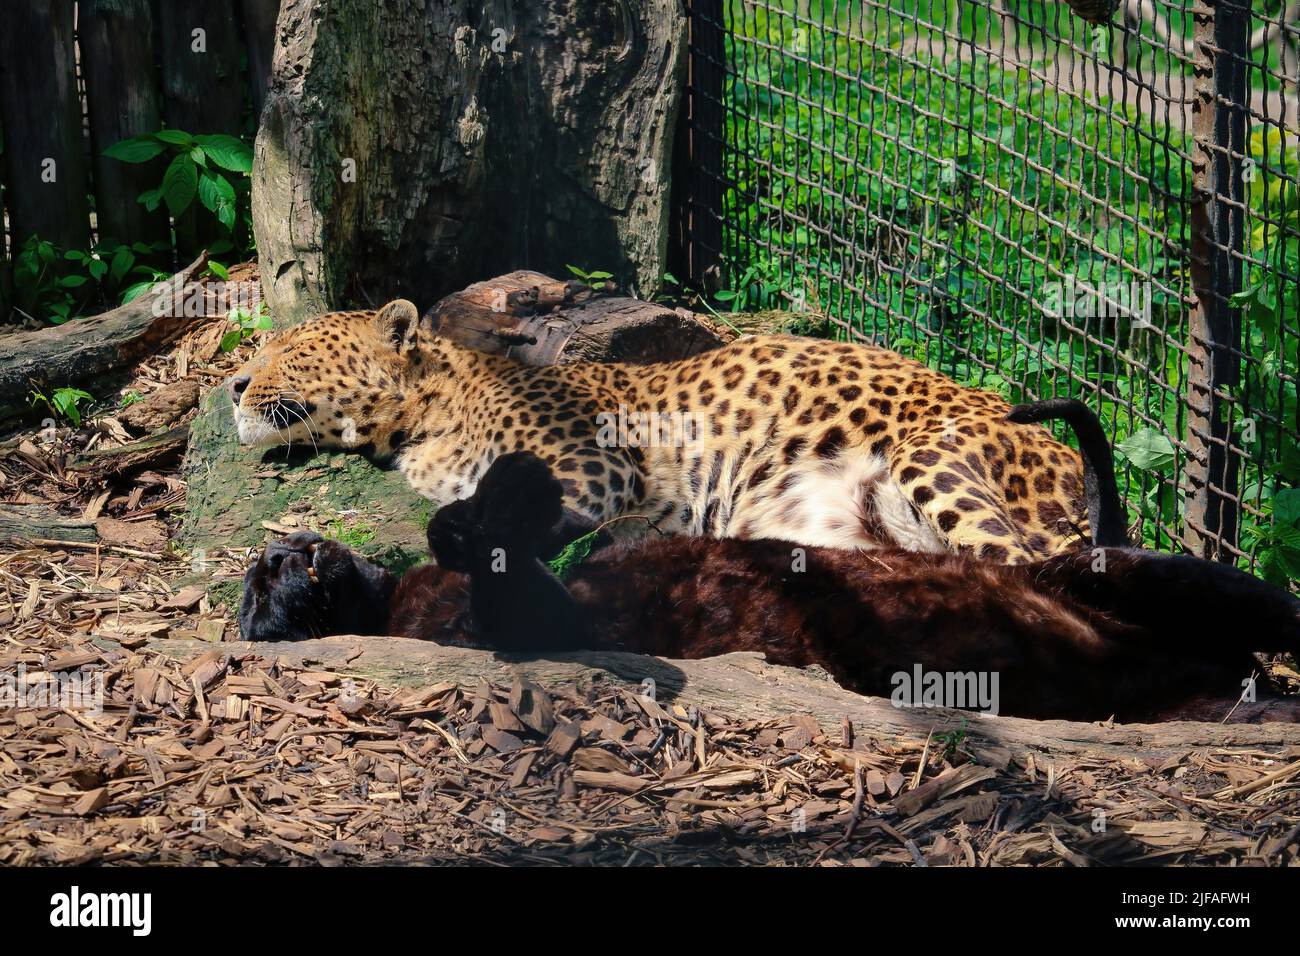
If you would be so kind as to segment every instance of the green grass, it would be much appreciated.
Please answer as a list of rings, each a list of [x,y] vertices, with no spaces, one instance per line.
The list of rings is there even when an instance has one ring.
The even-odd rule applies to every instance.
[[[906,41],[960,21],[961,35],[997,48],[998,26],[984,3],[899,0],[889,8],[803,0],[805,15],[793,16],[797,0],[758,3],[728,0],[730,76],[726,88],[724,240],[729,307],[768,308],[793,300],[830,313],[842,337],[851,330],[927,362],[966,384],[993,389],[1013,401],[1048,395],[1078,395],[1098,410],[1121,450],[1124,489],[1149,547],[1171,548],[1183,530],[1184,453],[1178,444],[1186,426],[1188,314],[1193,301],[1190,260],[1191,137],[1130,108],[1044,85],[1030,73],[981,56],[939,61]],[[1250,184],[1244,293],[1246,355],[1232,419],[1253,418],[1253,435],[1239,429],[1234,440],[1244,449],[1242,546],[1258,548],[1259,569],[1275,580],[1295,576],[1300,551],[1287,523],[1300,507],[1296,388],[1300,202],[1295,189],[1296,143],[1259,130],[1249,144],[1260,175]],[[1150,303],[1149,325],[1124,317],[1086,318],[1052,315],[1044,307],[1054,288],[1071,282],[1114,291],[1139,281],[1138,293]],[[1084,46],[1085,25],[1043,3],[1020,4],[1021,13]]]

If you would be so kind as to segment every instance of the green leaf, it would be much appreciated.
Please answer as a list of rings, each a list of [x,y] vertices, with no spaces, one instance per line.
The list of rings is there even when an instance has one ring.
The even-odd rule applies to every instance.
[[[207,268],[215,276],[224,281],[229,279],[229,271],[220,263],[214,261],[210,261]]]
[[[161,187],[162,194],[173,217],[178,216],[186,210],[192,202],[196,193],[198,184],[198,172],[192,160],[185,153],[175,157],[164,174]]]
[[[220,344],[221,351],[226,352],[231,352],[242,342],[243,333],[241,329],[237,328],[226,333],[222,338]]]
[[[125,289],[123,293],[122,304],[126,304],[136,299],[149,292],[156,283],[156,280],[151,279],[132,284]]]
[[[232,230],[235,218],[235,193],[229,182],[223,177],[204,170],[198,182],[198,195],[203,205],[215,214],[221,223]]]
[[[160,190],[156,189],[151,189],[140,194],[137,201],[144,205],[148,211],[152,212],[156,210],[162,198],[162,194]]]
[[[563,548],[557,556],[548,562],[548,566],[562,581],[566,581],[572,574],[586,559],[590,555],[597,533],[593,531],[571,542]]]
[[[142,136],[123,140],[105,149],[102,153],[107,157],[129,163],[142,163],[154,158],[165,150],[164,144],[150,136]]]
[[[166,144],[185,147],[191,147],[197,139],[188,133],[177,129],[163,129],[153,135],[156,139]]]
[[[1167,437],[1153,428],[1144,428],[1134,433],[1116,446],[1116,450],[1138,469],[1162,473],[1175,463],[1175,449]]]
[[[59,280],[59,285],[65,288],[77,288],[85,284],[88,280],[86,276],[77,275],[65,276]]]
[[[108,270],[108,265],[101,260],[97,259],[92,259],[87,264],[87,268],[92,277],[98,282],[103,279]]]
[[[1276,525],[1287,527],[1294,527],[1300,524],[1300,489],[1292,489],[1279,490],[1272,500],[1274,521]]]
[[[253,149],[247,144],[233,136],[222,134],[199,135],[194,139],[202,148],[208,158],[221,167],[235,172],[252,173]]]
[[[121,282],[134,264],[135,257],[128,247],[119,246],[112,257],[110,265],[110,281],[115,284]]]

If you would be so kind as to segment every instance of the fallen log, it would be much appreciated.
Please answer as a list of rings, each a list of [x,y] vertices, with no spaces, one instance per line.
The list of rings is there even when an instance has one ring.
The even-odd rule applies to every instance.
[[[170,426],[198,405],[200,394],[198,382],[191,379],[181,379],[151,393],[142,400],[129,406],[115,416],[133,434],[141,435],[154,432]]]
[[[850,720],[856,740],[926,739],[931,733],[961,732],[971,750],[1002,749],[1019,758],[1031,753],[1097,753],[1113,756],[1167,756],[1204,748],[1242,749],[1300,746],[1300,723],[1227,724],[1180,721],[1155,724],[1109,725],[1058,720],[1040,721],[1010,717],[981,717],[961,710],[899,708],[886,699],[860,696],[838,686],[819,668],[800,669],[769,664],[755,653],[735,653],[699,660],[670,660],[619,652],[579,652],[522,658],[401,638],[335,637],[292,643],[222,643],[222,652],[235,656],[253,654],[297,667],[310,666],[375,681],[385,688],[425,686],[447,680],[472,689],[482,680],[509,685],[517,675],[547,688],[562,684],[605,682],[647,689],[652,680],[655,698],[662,704],[672,701],[727,715],[732,720],[769,720],[810,713],[830,737],[838,739],[844,719]],[[213,650],[212,645],[197,641],[154,639],[148,648],[182,661]]]
[[[123,445],[96,449],[77,455],[72,462],[72,468],[99,479],[124,473],[148,466],[156,466],[180,456],[185,448],[190,428],[188,422],[146,438]]]
[[[93,543],[98,539],[93,521],[60,515],[48,506],[36,504],[30,505],[0,504],[0,546],[18,546],[37,541],[64,541],[80,543]]]
[[[574,281],[561,281],[533,271],[517,271],[475,284],[444,297],[425,314],[422,321],[436,333],[476,350],[506,354],[529,365],[548,365],[584,361],[641,363],[681,359],[722,345],[722,338],[688,310],[620,296]]]
[[[164,289],[99,315],[75,319],[58,326],[0,336],[0,421],[9,421],[30,413],[28,397],[34,386],[50,389],[77,384],[134,362],[158,350],[191,324],[194,317],[173,306],[186,300],[185,288],[206,268],[206,253],[164,283]]]

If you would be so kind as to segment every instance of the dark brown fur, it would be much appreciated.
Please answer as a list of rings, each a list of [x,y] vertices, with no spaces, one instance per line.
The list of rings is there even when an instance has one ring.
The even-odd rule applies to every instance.
[[[369,631],[512,651],[613,648],[674,658],[702,658],[735,651],[757,651],[776,664],[823,666],[850,690],[889,697],[894,675],[920,665],[928,672],[997,672],[1002,713],[1033,717],[1130,720],[1157,717],[1200,697],[1215,698],[1224,714],[1253,670],[1252,650],[1293,650],[1300,646],[1300,603],[1281,590],[1219,563],[1121,548],[1100,548],[1020,566],[993,565],[962,555],[930,555],[904,551],[855,552],[799,547],[786,542],[671,538],[619,544],[600,550],[580,565],[566,589],[535,556],[560,511],[560,488],[541,462],[529,455],[508,455],[494,463],[474,497],[441,510],[430,527],[431,546],[440,563],[412,570],[398,584],[385,616],[381,601]]]

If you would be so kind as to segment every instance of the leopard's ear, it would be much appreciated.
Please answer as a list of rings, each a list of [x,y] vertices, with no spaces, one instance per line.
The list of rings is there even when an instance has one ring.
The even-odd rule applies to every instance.
[[[404,353],[414,348],[418,341],[419,333],[419,314],[417,308],[411,301],[404,299],[396,299],[383,306],[373,319],[376,330],[397,352]]]

